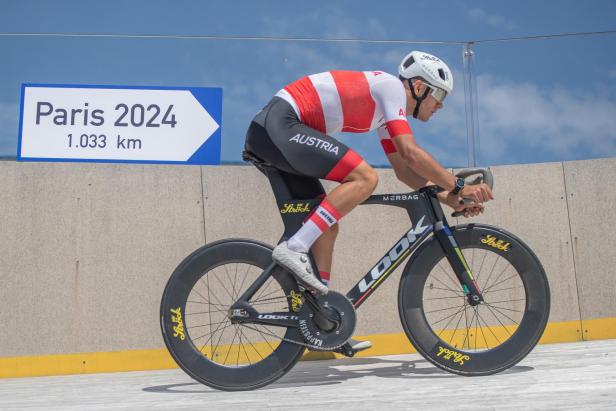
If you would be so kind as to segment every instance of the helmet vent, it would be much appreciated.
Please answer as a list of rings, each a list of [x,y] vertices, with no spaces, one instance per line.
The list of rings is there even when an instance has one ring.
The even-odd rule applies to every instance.
[[[438,71],[440,78],[445,81],[447,80],[446,77],[446,75],[443,69],[441,68],[439,68]]]
[[[403,65],[403,66],[405,69],[407,68],[415,62],[414,58],[413,56],[409,56],[411,57],[405,61]]]

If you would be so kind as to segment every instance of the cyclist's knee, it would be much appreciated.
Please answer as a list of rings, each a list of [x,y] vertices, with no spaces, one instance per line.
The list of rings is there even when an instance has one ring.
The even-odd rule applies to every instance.
[[[369,196],[375,189],[378,183],[378,174],[374,168],[373,168],[364,161],[362,161],[349,175],[345,181],[353,181],[359,183],[362,190],[366,196]]]

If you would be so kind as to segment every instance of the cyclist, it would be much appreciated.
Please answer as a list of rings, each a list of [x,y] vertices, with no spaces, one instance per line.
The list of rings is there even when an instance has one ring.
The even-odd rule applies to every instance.
[[[483,203],[494,198],[487,184],[465,186],[464,181],[446,170],[427,152],[417,145],[407,121],[407,113],[424,122],[443,106],[444,99],[453,90],[453,78],[449,67],[438,58],[425,52],[413,51],[404,57],[399,66],[397,77],[382,71],[330,71],[304,77],[282,88],[253,120],[247,131],[245,149],[279,169],[295,198],[324,198],[319,206],[311,213],[297,233],[274,249],[272,258],[288,270],[307,288],[320,293],[327,293],[334,246],[340,219],[372,194],[378,182],[378,173],[354,151],[330,135],[342,131],[360,133],[377,129],[381,144],[398,179],[413,189],[417,189],[428,184],[436,184],[448,191],[439,194],[440,201],[469,217],[483,212]],[[335,181],[341,183],[326,195],[319,179]],[[311,250],[319,271],[320,282],[313,271],[307,253]],[[355,350],[370,348],[370,343],[353,341]],[[461,204],[461,197],[473,199],[473,203]]]

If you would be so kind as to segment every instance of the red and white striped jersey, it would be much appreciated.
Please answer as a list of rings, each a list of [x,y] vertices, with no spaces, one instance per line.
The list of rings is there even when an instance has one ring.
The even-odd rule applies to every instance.
[[[406,118],[406,92],[403,84],[396,76],[380,71],[330,71],[307,76],[288,85],[275,95],[290,103],[302,123],[326,134],[332,134],[340,131],[358,133],[370,131],[378,128],[378,133],[385,152],[389,154],[396,151],[390,138],[399,135],[412,133]]]

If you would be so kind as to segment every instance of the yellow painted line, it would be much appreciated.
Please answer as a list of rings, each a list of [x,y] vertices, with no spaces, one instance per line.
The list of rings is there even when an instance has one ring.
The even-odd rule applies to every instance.
[[[582,320],[583,340],[592,340],[609,339],[616,338],[616,318],[601,318],[599,319]]]
[[[0,358],[0,378],[11,378],[41,376],[74,374],[169,369],[178,367],[165,348],[160,349],[51,355]],[[556,322],[549,323],[539,344],[570,342],[589,340],[616,338],[616,317],[578,321]],[[357,356],[361,357],[412,353],[416,352],[403,332],[391,334],[378,334],[354,337],[360,340],[365,339],[372,341],[373,345],[371,349],[360,352]],[[238,350],[237,346],[222,346],[214,354],[221,362],[228,353],[227,364],[237,361],[246,362],[246,354],[253,362],[258,354],[242,350]],[[303,360],[341,358],[340,354],[311,352],[304,354]],[[508,333],[500,327],[486,327],[482,330],[486,335],[492,331],[501,339]],[[266,348],[265,344],[255,344],[256,350],[262,354],[272,348]],[[461,345],[461,334],[453,335],[454,341]],[[443,338],[452,338],[452,333],[447,331],[442,334]],[[470,343],[474,349],[475,342]],[[212,355],[211,351],[205,354]]]

